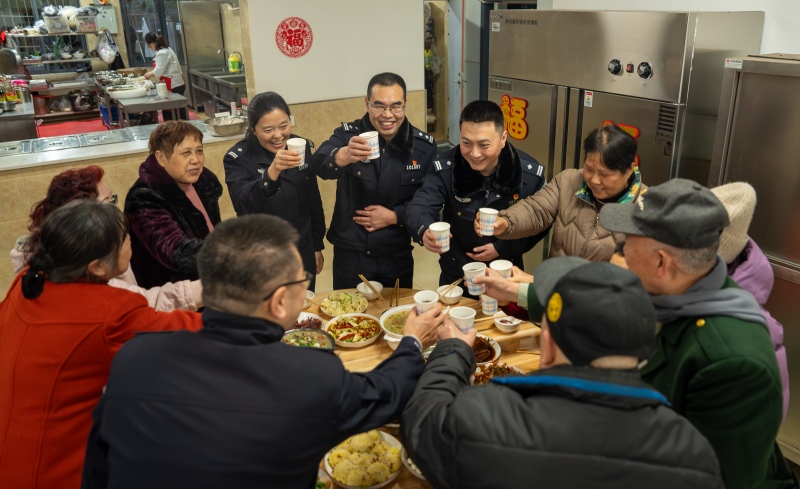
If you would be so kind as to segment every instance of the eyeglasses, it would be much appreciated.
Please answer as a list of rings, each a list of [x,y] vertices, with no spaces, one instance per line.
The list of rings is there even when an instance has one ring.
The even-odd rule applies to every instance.
[[[373,114],[378,115],[382,114],[388,109],[391,113],[396,115],[404,113],[404,104],[394,104],[388,107],[382,104],[374,104],[370,101],[367,102]]]
[[[264,297],[261,301],[266,301],[272,297],[276,291],[282,287],[287,287],[293,285],[300,284],[305,282],[309,282],[313,279],[313,275],[305,270],[303,279],[293,281],[285,283],[279,285],[269,294]]]

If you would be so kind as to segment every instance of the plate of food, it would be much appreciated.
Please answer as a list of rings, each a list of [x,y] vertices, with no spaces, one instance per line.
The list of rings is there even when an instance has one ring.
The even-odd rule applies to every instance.
[[[325,471],[335,480],[337,486],[347,489],[377,489],[387,486],[396,479],[402,466],[401,452],[402,446],[396,438],[386,433],[375,430],[352,436],[326,454],[324,458]]]
[[[501,356],[501,349],[498,343],[490,337],[478,334],[472,347],[476,362],[479,366],[495,362]]]
[[[321,330],[324,323],[323,319],[319,316],[315,314],[306,312],[301,312],[298,317],[292,329],[300,329],[307,328]]]
[[[413,304],[408,304],[395,307],[389,309],[382,314],[380,320],[380,324],[387,336],[391,336],[399,338],[402,337],[404,326],[410,311],[416,306]]]
[[[411,474],[420,479],[425,480],[426,479],[420,470],[408,456],[408,454],[405,448],[402,448],[401,453],[401,459],[403,464]]]
[[[335,317],[328,322],[325,329],[335,340],[335,344],[342,347],[351,348],[355,348],[368,345],[374,342],[379,336],[381,332],[381,328],[379,319],[371,315],[360,313],[351,313]]]
[[[330,350],[335,348],[335,340],[329,333],[319,330],[307,328],[301,329],[294,329],[286,331],[282,337],[281,342],[292,346]]]
[[[367,310],[368,302],[364,296],[358,292],[338,291],[333,291],[320,304],[320,310],[328,316],[334,317],[346,314],[357,313],[362,313]]]
[[[482,385],[488,383],[492,378],[499,377],[506,377],[516,375],[525,375],[523,371],[516,367],[503,363],[498,364],[488,363],[490,364],[479,365],[476,369],[475,373],[471,380],[472,385]]]

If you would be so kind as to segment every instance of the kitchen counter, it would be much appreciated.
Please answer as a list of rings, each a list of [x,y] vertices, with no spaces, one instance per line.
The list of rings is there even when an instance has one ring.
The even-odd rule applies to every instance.
[[[4,111],[0,116],[0,123],[2,126],[0,133],[0,142],[18,141],[37,138],[38,134],[36,130],[35,117],[32,101],[27,103],[16,104],[15,111]]]
[[[51,151],[38,152],[0,157],[0,172],[56,164],[79,162],[83,165],[94,164],[89,160],[101,158],[111,158],[139,153],[148,152],[148,138],[132,141]],[[203,141],[205,146],[219,142],[226,142],[225,149],[229,148],[236,141],[242,139],[244,135],[225,137],[216,137],[203,131]],[[127,128],[129,132],[135,139],[137,134],[149,131],[143,130],[149,126]],[[88,134],[105,134],[103,132]],[[152,124],[153,129],[157,126]]]
[[[30,120],[34,119],[34,111],[32,102],[28,102],[26,103],[16,104],[16,110],[12,111],[4,111],[0,116],[0,120],[3,123],[15,120]]]
[[[0,250],[3,254],[0,258],[0,290],[7,290],[14,277],[8,253],[13,247],[18,236],[28,234],[26,226],[33,205],[45,197],[47,188],[54,176],[68,169],[97,165],[105,171],[104,180],[119,197],[119,205],[122,210],[128,191],[137,179],[140,165],[149,155],[148,147],[149,131],[157,126],[151,125],[123,129],[135,140],[124,142],[11,155],[0,157],[0,195],[4,196],[0,218]],[[229,149],[244,136],[214,137],[204,131],[203,137],[205,160],[205,166],[223,182],[225,177],[222,161]],[[219,200],[221,219],[231,218],[236,215],[226,188],[223,184],[223,193]],[[0,145],[0,154],[10,154],[12,147],[23,146],[29,151],[28,144]],[[93,136],[111,135],[111,130],[89,134]],[[3,120],[0,124],[0,135],[5,132],[7,123]],[[200,121],[191,121],[196,124]]]

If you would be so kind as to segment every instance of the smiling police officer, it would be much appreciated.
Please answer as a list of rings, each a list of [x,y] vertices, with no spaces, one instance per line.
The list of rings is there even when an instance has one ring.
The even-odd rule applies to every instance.
[[[396,278],[400,278],[400,286],[410,288],[413,280],[413,260],[410,236],[403,224],[406,205],[422,183],[424,176],[432,171],[436,150],[436,144],[433,137],[412,126],[405,117],[406,99],[406,85],[402,77],[393,73],[380,73],[370,80],[365,101],[367,112],[362,118],[337,128],[329,140],[321,144],[314,156],[314,164],[320,178],[338,181],[333,218],[326,238],[334,245],[333,274],[333,289],[353,288],[360,282],[359,273],[386,286],[393,286]],[[377,130],[380,153],[378,158],[368,160],[371,150],[367,139],[359,135]]]
[[[514,148],[507,140],[503,114],[498,105],[491,101],[477,100],[464,107],[460,119],[460,144],[434,162],[434,171],[408,205],[405,220],[414,240],[424,245],[429,251],[440,254],[440,286],[449,283],[463,275],[462,266],[471,261],[489,262],[497,258],[506,259],[522,269],[522,254],[531,249],[548,231],[535,236],[503,241],[493,236],[477,236],[473,229],[473,219],[480,208],[505,209],[542,188],[545,184],[544,169],[534,158]],[[439,211],[443,208],[441,220],[450,223],[452,236],[450,250],[444,253],[429,227],[434,222],[439,221]]]

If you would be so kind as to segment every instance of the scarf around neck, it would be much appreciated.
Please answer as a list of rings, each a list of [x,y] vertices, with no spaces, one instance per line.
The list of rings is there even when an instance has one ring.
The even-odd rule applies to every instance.
[[[749,292],[735,287],[723,288],[727,275],[727,266],[721,257],[717,255],[717,262],[713,269],[705,276],[699,280],[688,290],[684,294],[672,296],[666,295],[650,295],[652,302],[655,307],[658,320],[661,324],[666,324],[681,318],[703,316],[726,316],[767,326],[766,320],[756,300]]]

